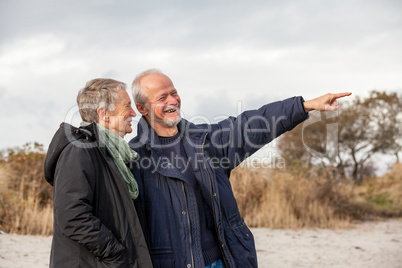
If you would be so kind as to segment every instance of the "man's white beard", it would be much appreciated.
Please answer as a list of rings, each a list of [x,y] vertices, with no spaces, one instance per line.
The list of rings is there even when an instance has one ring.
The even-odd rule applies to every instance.
[[[177,108],[178,110],[179,117],[176,119],[169,119],[165,117],[162,119],[154,117],[153,110],[149,109],[148,110],[151,116],[150,116],[153,121],[160,124],[161,126],[170,128],[175,126],[181,121],[180,110],[177,106],[175,106],[176,110]]]
[[[175,126],[180,122],[181,118],[182,117],[178,117],[180,118],[174,119],[163,118],[159,123],[165,127],[173,127]]]

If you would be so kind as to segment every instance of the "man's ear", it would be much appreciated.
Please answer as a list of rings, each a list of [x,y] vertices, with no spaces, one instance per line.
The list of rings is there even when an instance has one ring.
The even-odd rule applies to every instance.
[[[138,103],[136,103],[136,107],[139,112],[144,116],[148,115],[148,111],[145,107],[145,105]]]

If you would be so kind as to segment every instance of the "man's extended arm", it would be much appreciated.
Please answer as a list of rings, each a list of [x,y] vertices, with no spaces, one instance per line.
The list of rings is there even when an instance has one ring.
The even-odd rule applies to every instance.
[[[317,98],[305,102],[301,97],[290,98],[285,100],[268,104],[257,110],[252,110],[244,112],[237,117],[231,117],[212,126],[211,132],[211,141],[218,157],[227,157],[230,161],[230,170],[237,166],[240,162],[263,146],[279,136],[283,133],[292,129],[298,124],[308,118],[307,112],[315,110],[324,111],[332,111],[337,109],[338,103],[335,99],[351,95],[351,93],[341,93],[337,94],[327,94]]]

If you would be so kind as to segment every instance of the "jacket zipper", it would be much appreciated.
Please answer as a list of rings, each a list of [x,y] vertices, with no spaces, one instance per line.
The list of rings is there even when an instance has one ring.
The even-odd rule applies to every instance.
[[[206,165],[204,147],[207,135],[205,135],[204,140],[202,145],[202,149],[203,157],[204,167],[208,175],[209,180],[210,184],[211,200],[212,208],[214,223],[215,230],[219,241],[221,244],[219,247],[222,254],[223,260],[225,264],[225,267],[229,268],[229,266],[227,263],[224,252],[222,246],[224,245],[219,239],[219,235],[217,227],[216,217],[215,206],[214,207],[213,191],[212,180],[209,172]]]
[[[189,235],[190,249],[191,255],[192,267],[194,268],[194,259],[192,245],[191,227],[190,221],[188,213],[188,208],[187,199],[184,187],[184,183],[182,180],[182,188],[184,196],[186,208],[186,214],[188,222]]]

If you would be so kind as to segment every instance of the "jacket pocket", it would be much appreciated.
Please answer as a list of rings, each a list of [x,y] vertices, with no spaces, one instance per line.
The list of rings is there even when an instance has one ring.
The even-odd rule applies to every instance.
[[[240,223],[232,227],[231,228],[233,232],[239,241],[244,247],[250,251],[254,251],[255,249],[254,242],[254,238],[251,232],[247,226],[246,225],[243,219],[242,219]]]
[[[228,247],[231,253],[233,259],[236,264],[236,267],[248,267],[246,268],[258,267],[255,247],[253,235],[244,222],[244,220],[239,216],[232,217],[229,221],[228,226],[224,227],[225,229],[225,236]],[[225,223],[225,221],[222,222]]]

